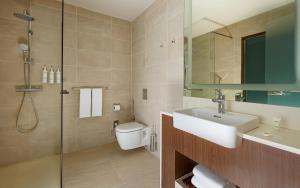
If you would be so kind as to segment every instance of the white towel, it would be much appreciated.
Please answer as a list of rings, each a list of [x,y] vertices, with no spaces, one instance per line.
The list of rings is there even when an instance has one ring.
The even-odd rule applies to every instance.
[[[200,181],[198,177],[194,176],[192,177],[192,181],[191,181],[193,185],[197,188],[212,188],[208,186],[204,183]]]
[[[211,185],[208,185],[204,182],[206,181],[201,181],[198,177],[194,176],[193,176],[191,180],[191,183],[197,188],[212,188]],[[227,185],[224,187],[226,188],[230,188],[231,187],[226,187]]]
[[[92,117],[95,117],[102,116],[102,88],[96,88],[92,89]]]
[[[90,88],[86,88],[84,89],[80,89],[80,97],[79,118],[82,118],[91,117],[91,90]]]
[[[205,187],[202,185],[201,186],[201,181],[195,176],[193,176],[191,180],[191,183],[197,188],[207,188]]]
[[[193,172],[194,176],[198,179],[200,183],[200,187],[207,188],[235,188],[237,187],[233,185],[223,178],[214,174],[210,170],[205,167],[201,165],[196,165],[198,166],[194,167]]]

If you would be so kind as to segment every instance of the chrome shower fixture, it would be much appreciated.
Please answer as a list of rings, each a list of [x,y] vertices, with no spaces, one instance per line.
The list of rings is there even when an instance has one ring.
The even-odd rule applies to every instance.
[[[23,52],[23,59],[25,64],[33,62],[32,61],[32,59],[28,59],[29,54],[28,53],[28,45],[24,43],[20,43],[19,45],[19,49]]]
[[[19,13],[14,13],[13,15],[18,18],[22,20],[27,21],[28,25],[27,26],[27,40],[28,41],[24,42],[25,41],[19,42],[19,49],[22,50],[23,54],[24,68],[24,79],[25,85],[21,86],[16,86],[16,91],[19,92],[23,92],[23,95],[20,107],[19,107],[16,120],[16,127],[19,132],[23,133],[27,133],[32,131],[38,126],[39,122],[39,116],[33,99],[30,92],[34,92],[41,91],[42,87],[40,86],[33,86],[31,83],[31,67],[33,60],[31,56],[31,38],[33,34],[32,29],[32,22],[34,19],[30,14],[28,10],[26,8],[23,12],[23,14]],[[33,110],[35,120],[32,125],[30,123],[30,127],[24,127],[20,120],[21,115],[20,115],[22,110],[24,107],[24,105],[26,97],[29,99],[31,106]]]
[[[28,51],[28,45],[23,43],[21,43],[20,42],[19,47],[22,51]]]
[[[18,18],[26,21],[32,21],[35,19],[28,13],[30,12],[26,9],[22,12],[24,13],[14,13],[13,15]]]

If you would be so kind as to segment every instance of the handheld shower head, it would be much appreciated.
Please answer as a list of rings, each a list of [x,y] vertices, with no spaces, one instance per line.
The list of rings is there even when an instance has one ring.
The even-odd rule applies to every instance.
[[[23,43],[19,43],[19,49],[22,50],[24,63],[29,64],[34,60],[29,56],[29,48],[27,44]]]
[[[20,49],[24,52],[24,51],[28,51],[28,45],[24,43],[20,43],[19,46]]]

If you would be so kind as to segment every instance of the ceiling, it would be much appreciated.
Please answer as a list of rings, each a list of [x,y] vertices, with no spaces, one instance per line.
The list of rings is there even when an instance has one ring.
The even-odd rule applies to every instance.
[[[223,27],[219,24],[213,23],[202,18],[208,18],[224,25],[230,25],[237,22],[245,19],[279,7],[284,5],[296,1],[294,0],[192,0],[193,6],[193,16],[192,20],[193,24],[193,37],[198,36]]]
[[[111,16],[123,19],[125,20],[132,21],[137,17],[155,1],[156,0],[65,0],[65,3],[80,7],[85,8],[89,10],[102,13]]]

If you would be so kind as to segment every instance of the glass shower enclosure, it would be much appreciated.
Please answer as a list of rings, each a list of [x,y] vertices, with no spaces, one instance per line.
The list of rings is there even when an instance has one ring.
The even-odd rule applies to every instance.
[[[62,96],[65,92],[62,91],[62,61],[63,57],[62,44],[62,40],[63,2],[52,0],[0,0],[0,7],[0,105],[0,188],[57,188],[62,187],[62,169],[61,165],[62,137]]]

